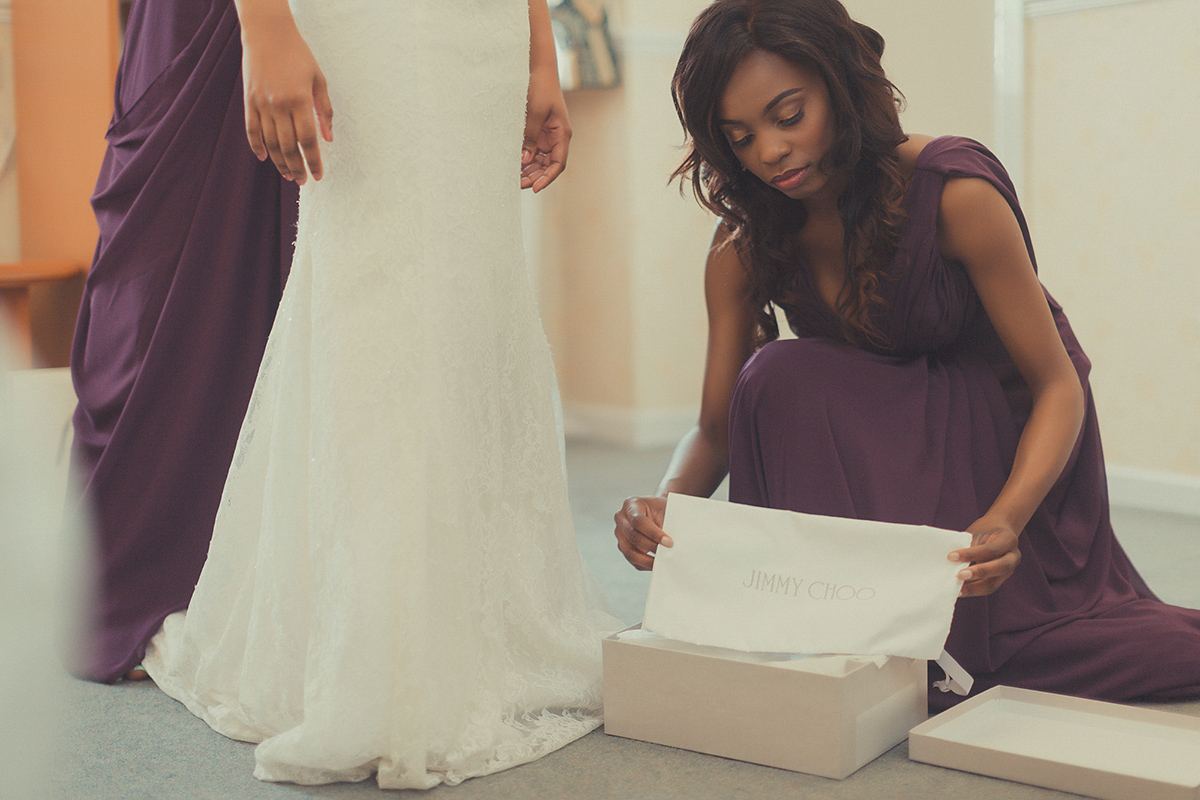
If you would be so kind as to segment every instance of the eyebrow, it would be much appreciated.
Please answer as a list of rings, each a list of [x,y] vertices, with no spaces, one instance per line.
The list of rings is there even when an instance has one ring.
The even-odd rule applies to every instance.
[[[768,113],[781,102],[788,97],[805,91],[804,87],[796,87],[782,92],[775,96],[764,108],[764,113]],[[743,123],[738,120],[717,119],[716,123],[718,127],[730,125],[737,125]]]

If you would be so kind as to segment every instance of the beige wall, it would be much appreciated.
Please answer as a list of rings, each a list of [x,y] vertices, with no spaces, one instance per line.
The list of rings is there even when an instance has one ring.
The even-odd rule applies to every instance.
[[[1145,0],[1136,3],[1034,17],[1025,24],[1024,159],[1009,166],[1025,175],[1023,201],[1034,232],[1043,279],[1065,307],[1095,366],[1093,381],[1109,462],[1125,480],[1124,466],[1177,475],[1193,494],[1200,471],[1200,239],[1195,231],[1200,212],[1200,94],[1188,88],[1200,72],[1200,5],[1194,0]],[[569,172],[542,202],[541,281],[547,324],[560,367],[568,419],[575,433],[633,444],[668,442],[694,419],[703,364],[704,319],[700,272],[712,221],[663,182],[679,157],[680,134],[668,96],[669,75],[690,20],[705,0],[611,0],[608,4],[624,50],[625,85],[617,91],[573,94],[569,99],[577,133]],[[970,135],[999,150],[993,53],[995,0],[913,0],[846,0],[852,15],[878,29],[888,42],[884,66],[909,100],[902,119],[909,132]]]
[[[901,119],[906,132],[933,135],[955,134],[971,137],[990,145],[993,138],[993,0],[909,0],[903,3],[892,0],[843,0],[852,17],[882,33],[886,43],[883,65],[889,77],[905,95],[908,104]]]
[[[1200,74],[1200,4],[1193,0],[1156,0],[1034,18],[1027,24],[1027,205],[1044,281],[1062,303],[1094,365],[1093,384],[1109,463],[1200,477],[1200,138],[1200,95],[1194,85]]]
[[[694,421],[704,352],[702,268],[713,221],[666,179],[680,160],[682,137],[669,96],[669,80],[688,24],[705,3],[700,0],[606,2],[612,27],[621,39],[623,81],[619,89],[578,91],[567,95],[574,131],[569,169],[542,201],[541,248],[538,260],[544,319],[558,365],[568,428],[574,434],[638,445],[673,440]]]
[[[540,202],[539,249],[536,255],[544,318],[559,369],[569,433],[640,446],[672,442],[695,421],[702,375],[706,329],[702,285],[703,263],[715,221],[666,179],[681,159],[682,134],[669,95],[670,78],[689,25],[707,0],[609,0],[606,4],[622,49],[623,86],[615,90],[574,92],[567,96],[575,132],[568,171]],[[992,130],[991,52],[992,0],[961,0],[952,4],[931,0],[897,5],[893,0],[851,0],[848,5],[853,16],[878,29],[889,42],[884,66],[909,99],[904,123],[912,132],[965,134],[988,141]]]

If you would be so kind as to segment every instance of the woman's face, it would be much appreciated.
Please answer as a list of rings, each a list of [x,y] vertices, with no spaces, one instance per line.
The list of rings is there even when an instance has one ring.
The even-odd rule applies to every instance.
[[[830,174],[821,171],[820,163],[833,145],[835,133],[833,113],[825,83],[817,74],[766,51],[755,50],[743,59],[736,68],[720,100],[718,123],[738,159],[748,171],[790,198],[807,201],[826,197],[837,200]]]

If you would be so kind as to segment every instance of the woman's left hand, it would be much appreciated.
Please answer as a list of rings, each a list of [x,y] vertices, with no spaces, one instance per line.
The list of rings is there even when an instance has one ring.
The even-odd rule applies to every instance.
[[[554,181],[565,168],[571,133],[565,101],[558,81],[557,72],[544,68],[531,71],[527,99],[526,120],[521,162],[521,189],[531,188],[536,194]]]
[[[948,555],[951,560],[970,564],[958,573],[964,581],[959,597],[987,595],[995,591],[1015,570],[1021,559],[1017,533],[1007,524],[984,516],[968,527],[967,531],[973,535],[970,547],[953,551]]]

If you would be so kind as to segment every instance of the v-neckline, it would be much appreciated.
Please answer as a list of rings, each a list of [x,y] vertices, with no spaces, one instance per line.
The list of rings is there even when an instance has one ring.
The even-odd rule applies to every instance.
[[[817,306],[832,325],[831,330],[840,336],[845,319],[834,307],[829,304],[821,294],[817,285],[815,276],[806,258],[800,254],[799,265],[807,291],[816,302],[808,304]],[[934,145],[949,137],[939,136],[928,141],[917,155],[913,163],[913,169],[904,191],[904,204],[906,212],[912,205],[912,190],[918,179],[918,173],[924,170],[923,160]],[[881,277],[886,277],[895,260],[895,255]],[[792,323],[785,310],[784,315],[790,329],[795,333]]]

